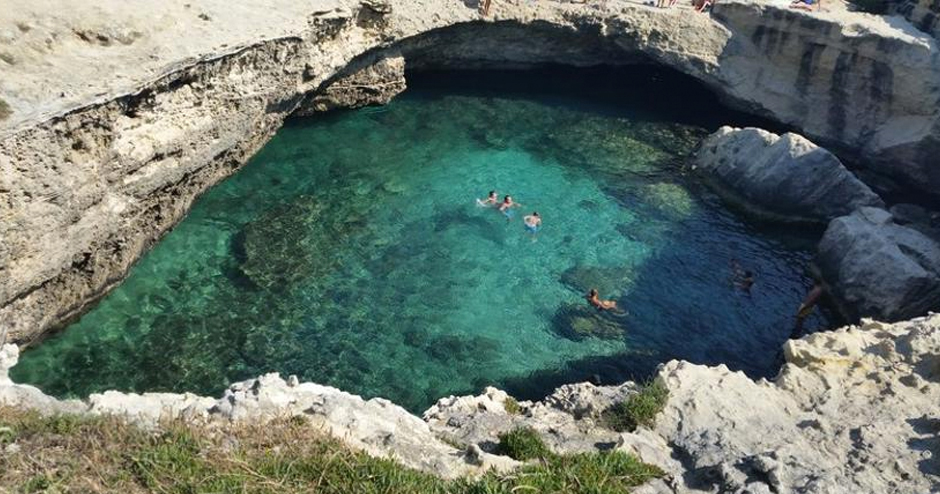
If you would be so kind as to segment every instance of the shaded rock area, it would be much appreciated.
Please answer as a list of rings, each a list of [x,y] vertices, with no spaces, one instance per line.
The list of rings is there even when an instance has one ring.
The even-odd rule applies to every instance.
[[[708,367],[675,360],[662,365],[656,378],[668,389],[668,399],[653,427],[620,433],[604,428],[601,413],[639,390],[631,381],[617,386],[597,386],[587,383],[563,385],[540,401],[515,402],[504,392],[488,386],[480,396],[443,397],[419,418],[382,398],[366,400],[333,388],[270,374],[234,384],[218,400],[189,394],[105,392],[81,401],[58,401],[35,388],[0,379],[0,404],[35,409],[47,414],[62,412],[119,415],[148,427],[156,427],[161,418],[177,418],[211,426],[214,420],[260,422],[302,414],[311,424],[372,455],[395,458],[406,465],[448,477],[479,473],[489,468],[510,469],[519,463],[495,454],[499,434],[520,427],[531,427],[556,453],[622,449],[664,469],[668,475],[635,490],[640,493],[864,493],[933,492],[940,488],[940,463],[935,456],[940,440],[938,402],[940,398],[940,313],[894,324],[868,322],[789,341],[784,345],[784,365],[774,381],[754,381],[723,366]],[[11,344],[0,349],[0,377],[16,362],[18,348]]]
[[[817,262],[837,301],[850,318],[874,317],[884,320],[895,321],[923,314],[929,310],[940,311],[940,244],[916,229],[896,223],[891,213],[878,208],[863,208],[851,214],[835,219],[829,225],[818,247]]]
[[[864,206],[883,207],[884,203],[869,187],[856,178],[834,155],[799,135],[790,133],[780,136],[761,129],[751,128],[738,129],[725,126],[704,140],[694,159],[695,167],[725,196],[746,210],[764,216],[791,221],[808,221],[824,223]]]
[[[331,82],[322,90],[307,98],[296,111],[296,115],[303,116],[343,108],[358,108],[370,105],[383,105],[388,103],[397,95],[404,91],[407,86],[405,78],[405,59],[400,56],[389,56],[372,63],[368,63],[362,68],[359,63],[352,64],[359,69],[347,74],[341,74],[335,81]],[[369,9],[378,8],[370,4]],[[378,5],[388,5],[383,3]]]

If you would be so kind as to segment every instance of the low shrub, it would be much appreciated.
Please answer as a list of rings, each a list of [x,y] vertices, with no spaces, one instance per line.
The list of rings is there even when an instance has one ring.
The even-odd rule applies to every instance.
[[[499,453],[520,461],[550,457],[552,453],[535,430],[528,427],[520,427],[499,435],[499,444],[498,451]]]
[[[510,396],[509,395],[503,403],[505,411],[511,415],[517,415],[521,413],[521,407],[516,399]]]
[[[638,426],[650,427],[654,425],[656,415],[663,409],[668,398],[668,389],[659,381],[651,381],[641,387],[639,391],[621,402],[615,404],[601,413],[601,424],[617,432],[633,432]]]

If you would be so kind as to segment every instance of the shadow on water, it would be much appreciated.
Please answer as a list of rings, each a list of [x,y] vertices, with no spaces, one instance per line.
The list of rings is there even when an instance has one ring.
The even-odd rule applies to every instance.
[[[601,66],[577,68],[551,64],[526,70],[411,71],[406,72],[409,90],[426,99],[435,99],[455,95],[511,99],[539,100],[555,106],[584,109],[606,116],[628,116],[632,119],[698,126],[712,131],[723,125],[756,126],[781,133],[787,130],[779,124],[753,115],[728,109],[720,104],[716,94],[690,76],[659,65]]]
[[[803,227],[739,223],[732,215],[724,214],[706,221],[721,221],[736,225],[737,233],[718,242],[705,236],[696,219],[675,223],[663,234],[666,238],[658,252],[639,266],[601,269],[590,267],[565,272],[561,281],[575,293],[583,294],[587,286],[595,286],[617,300],[618,306],[630,312],[626,317],[604,317],[604,321],[615,321],[621,325],[628,351],[613,355],[594,356],[567,362],[559,367],[542,369],[525,376],[515,376],[494,384],[521,399],[540,399],[562,384],[585,381],[609,385],[631,380],[641,382],[652,378],[660,365],[674,359],[712,366],[725,364],[733,371],[741,371],[753,379],[774,377],[783,363],[782,345],[787,339],[794,336],[795,314],[802,296],[813,284],[810,273],[803,268],[810,262],[811,237]],[[823,304],[806,321],[801,335],[828,329],[837,323],[835,311]],[[755,273],[756,284],[747,292],[734,284],[735,273],[730,264],[733,259]],[[761,283],[765,280],[781,277],[792,279],[792,284]],[[703,189],[699,195],[706,202],[719,200]],[[561,317],[555,323],[570,324],[571,318]],[[767,247],[777,255],[766,258]],[[570,307],[560,307],[559,313],[570,312]],[[625,227],[621,233],[628,236],[634,234]],[[568,328],[561,328],[558,333],[572,333]]]

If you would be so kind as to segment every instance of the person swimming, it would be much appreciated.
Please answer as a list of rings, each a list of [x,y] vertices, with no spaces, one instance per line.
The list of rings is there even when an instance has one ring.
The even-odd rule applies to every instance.
[[[594,307],[599,310],[617,310],[617,302],[613,300],[600,300],[598,290],[593,287],[586,296],[586,300]]]
[[[511,196],[505,195],[502,204],[501,202],[497,209],[507,217],[507,221],[511,220],[513,216],[512,208],[517,207],[521,207],[522,205],[514,202]]]
[[[488,196],[485,200],[477,199],[477,204],[480,206],[497,206],[498,202],[498,196],[496,190],[491,190],[488,195]]]
[[[737,259],[731,259],[731,266],[733,274],[732,282],[734,286],[746,292],[750,293],[750,289],[754,285],[755,281],[754,275],[752,271],[743,269]]]
[[[538,212],[533,212],[532,214],[524,217],[524,223],[526,230],[530,233],[534,235],[539,231],[541,223],[541,219]]]

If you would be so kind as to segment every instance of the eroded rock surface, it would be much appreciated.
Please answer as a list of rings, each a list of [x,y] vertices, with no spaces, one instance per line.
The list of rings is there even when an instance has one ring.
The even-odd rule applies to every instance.
[[[914,228],[896,223],[890,212],[875,208],[862,208],[852,214],[835,219],[829,225],[818,247],[817,262],[839,305],[851,317],[874,317],[884,320],[894,321],[923,314],[929,310],[940,311],[940,244]]]
[[[478,473],[488,468],[510,469],[519,463],[493,454],[500,433],[519,427],[531,427],[558,453],[621,449],[663,468],[669,475],[640,488],[637,492],[819,493],[864,493],[933,492],[940,488],[940,408],[940,313],[894,324],[866,321],[861,325],[815,334],[784,344],[785,363],[774,381],[754,381],[723,366],[709,367],[674,360],[662,366],[657,377],[669,390],[669,397],[653,428],[620,433],[605,428],[600,417],[603,411],[638,390],[631,382],[616,386],[597,386],[587,383],[564,385],[541,401],[515,403],[505,392],[489,387],[480,396],[444,397],[424,413],[424,421],[382,398],[366,400],[330,387],[267,375],[232,385],[219,400],[189,394],[105,392],[83,401],[60,402],[34,388],[0,380],[0,404],[40,409],[44,414],[63,411],[118,414],[147,426],[155,426],[161,418],[180,418],[202,422],[215,420],[260,421],[303,414],[316,426],[371,454],[396,458],[406,465],[450,477]],[[0,351],[0,376],[16,361],[17,348],[9,344]]]
[[[792,221],[827,222],[837,217],[849,214],[859,207],[883,207],[884,203],[870,188],[855,177],[834,155],[799,135],[788,133],[781,136],[758,128],[737,129],[725,126],[705,139],[696,154],[694,162],[697,169],[727,197],[747,210],[762,215]]]
[[[370,105],[383,105],[388,103],[396,96],[405,90],[407,86],[405,78],[405,58],[390,56],[381,59],[377,62],[366,65],[330,83],[321,91],[313,95],[309,100],[302,103],[295,114],[303,116],[343,108],[357,108]]]

